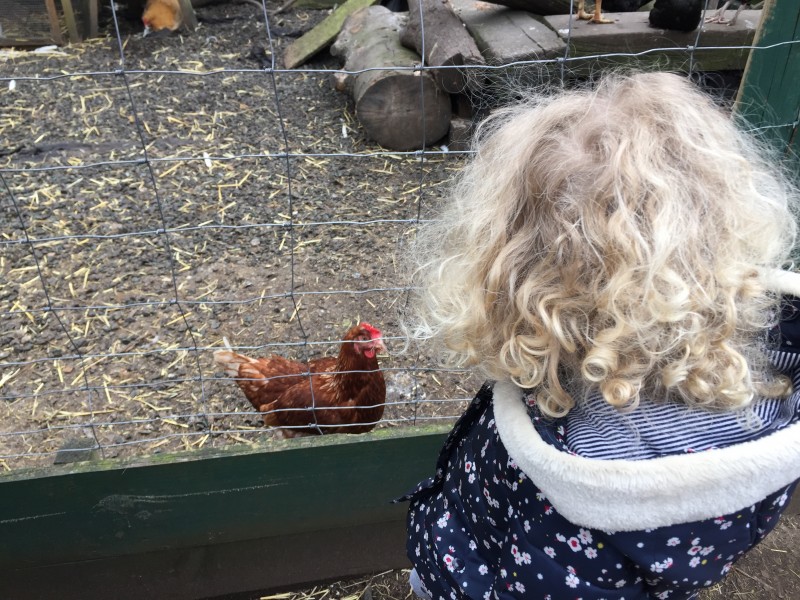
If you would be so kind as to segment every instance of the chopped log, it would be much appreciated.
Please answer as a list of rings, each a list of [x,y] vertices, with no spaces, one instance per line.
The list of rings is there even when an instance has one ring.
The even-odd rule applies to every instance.
[[[406,47],[411,48],[422,54],[424,44],[424,57],[426,65],[430,67],[451,67],[484,65],[484,60],[475,42],[453,10],[448,0],[409,0],[408,22],[401,32],[401,41]],[[480,88],[480,77],[473,72],[470,76],[467,69],[445,68],[432,71],[434,78],[445,91],[452,93],[464,92],[469,87]]]
[[[357,72],[335,82],[338,88],[346,88],[354,99],[356,116],[370,138],[386,148],[396,150],[418,149],[437,141],[447,133],[450,121],[450,98],[428,73],[417,70],[398,70],[397,67],[413,67],[421,64],[421,57],[400,43],[400,31],[406,19],[382,6],[372,6],[355,11],[346,21],[339,36],[331,49],[332,55],[344,58],[345,70]]]
[[[292,69],[302,64],[334,41],[339,33],[344,22],[350,14],[364,7],[375,4],[378,0],[348,0],[312,29],[288,46],[284,55],[285,68]]]
[[[474,124],[472,120],[458,117],[456,117],[451,120],[448,143],[448,150],[455,152],[461,152],[470,150],[472,137],[474,130]]]

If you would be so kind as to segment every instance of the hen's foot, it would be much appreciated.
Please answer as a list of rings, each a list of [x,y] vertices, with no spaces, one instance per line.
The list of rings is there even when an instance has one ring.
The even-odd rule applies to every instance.
[[[597,11],[593,13],[589,13],[585,12],[582,8],[579,8],[576,14],[576,17],[581,20],[586,20],[591,23],[600,24],[611,24],[615,22],[615,21],[603,18],[601,12]]]

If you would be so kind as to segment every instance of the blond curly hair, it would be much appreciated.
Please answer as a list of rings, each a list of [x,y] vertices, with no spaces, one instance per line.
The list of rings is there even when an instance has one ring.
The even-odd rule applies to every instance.
[[[593,88],[534,97],[499,111],[480,125],[474,146],[476,155],[458,176],[448,201],[435,220],[421,226],[411,257],[413,277],[419,291],[404,327],[411,338],[438,340],[447,365],[475,365],[488,379],[510,379],[523,388],[533,389],[541,411],[555,417],[568,413],[582,393],[596,388],[613,407],[633,409],[642,398],[679,399],[690,405],[724,410],[747,405],[756,393],[785,394],[787,382],[770,377],[763,355],[767,329],[775,323],[779,299],[762,285],[759,271],[784,266],[795,241],[796,192],[759,145],[684,77],[665,73],[609,75]]]

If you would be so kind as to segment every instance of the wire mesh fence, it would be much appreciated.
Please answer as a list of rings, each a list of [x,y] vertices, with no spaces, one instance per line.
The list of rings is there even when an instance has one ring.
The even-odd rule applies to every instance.
[[[280,58],[288,43],[326,16],[324,11],[294,9],[277,15],[278,3],[228,4],[204,8],[198,30],[165,38],[142,38],[139,23],[124,18],[114,3],[105,5],[102,37],[45,53],[6,51],[0,58],[1,117],[0,200],[0,467],[8,470],[85,456],[123,457],[263,441],[274,434],[212,358],[226,336],[237,351],[253,356],[277,354],[302,361],[337,354],[344,334],[353,323],[366,320],[382,330],[389,353],[379,359],[387,384],[386,406],[377,428],[452,421],[481,383],[469,371],[441,368],[424,345],[398,354],[403,341],[397,315],[407,301],[411,286],[397,263],[420,221],[428,219],[470,151],[451,151],[445,140],[427,140],[424,149],[402,152],[384,149],[367,139],[347,97],[332,90],[331,76],[345,73],[337,60],[323,52],[299,69],[283,69]],[[704,26],[694,31],[689,45],[572,56],[572,18],[567,19],[564,56],[474,67],[486,84],[468,96],[473,120],[526,85],[564,86],[594,76],[622,57],[633,65],[667,51],[680,56],[681,69],[731,103],[740,73],[699,71],[704,51],[755,51],[753,45],[703,46]]]

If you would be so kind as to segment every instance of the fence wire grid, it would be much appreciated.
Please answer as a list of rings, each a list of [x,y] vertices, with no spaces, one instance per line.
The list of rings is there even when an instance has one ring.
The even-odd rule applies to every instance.
[[[296,70],[282,68],[280,58],[287,45],[325,17],[329,11],[293,9],[277,14],[278,5],[262,0],[261,7],[231,2],[199,9],[200,27],[192,33],[143,39],[138,21],[124,17],[115,3],[102,3],[102,37],[44,52],[0,50],[0,216],[0,468],[7,470],[89,457],[117,458],[262,441],[272,435],[235,384],[214,365],[212,355],[226,336],[237,351],[256,357],[274,353],[301,360],[336,353],[347,327],[363,319],[381,329],[390,353],[379,360],[387,382],[386,408],[378,428],[453,421],[481,383],[468,371],[441,368],[424,345],[401,355],[392,351],[403,343],[397,317],[411,290],[396,264],[419,223],[428,218],[470,152],[449,150],[446,140],[426,140],[425,149],[405,152],[386,150],[368,140],[354,115],[352,101],[331,87],[332,74],[358,75],[324,52]],[[690,45],[582,56],[570,56],[571,17],[564,56],[475,67],[488,85],[470,96],[474,120],[523,84],[564,86],[623,58],[630,64],[666,51],[681,55],[685,73],[719,92],[720,102],[730,103],[741,73],[701,73],[697,67],[701,53],[722,50],[759,51],[755,46],[702,46],[705,27],[698,28]],[[423,73],[429,66],[402,67]]]

